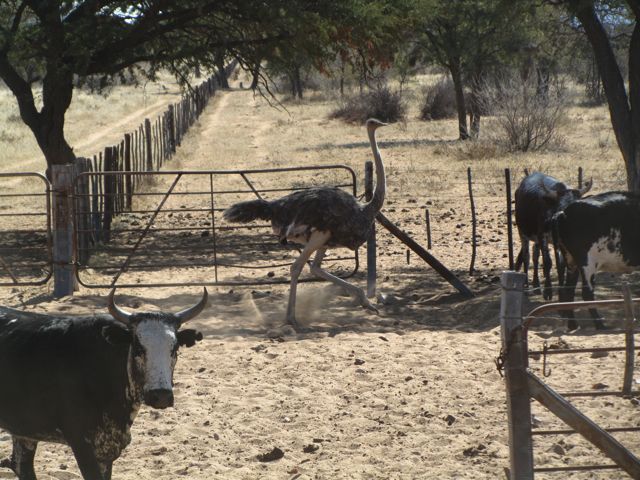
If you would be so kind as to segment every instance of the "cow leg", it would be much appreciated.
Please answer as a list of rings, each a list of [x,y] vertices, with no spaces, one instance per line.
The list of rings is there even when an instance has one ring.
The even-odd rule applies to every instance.
[[[33,441],[18,439],[12,436],[13,448],[10,460],[6,461],[0,462],[0,466],[7,467],[14,471],[19,480],[37,480],[34,469],[34,459],[37,446],[37,442]]]
[[[595,283],[595,273],[588,266],[580,269],[582,280],[582,298],[586,301],[594,301],[595,299],[594,291]],[[605,328],[602,317],[598,313],[597,309],[591,308],[589,312],[594,321],[595,328],[600,330]]]
[[[520,263],[519,265],[517,260],[515,267],[516,271],[518,271],[521,264],[525,275],[525,286],[528,286],[528,273],[530,256],[529,255],[529,240],[521,236],[521,249],[518,258]]]
[[[70,440],[69,444],[74,454],[75,458],[84,480],[104,480],[104,478],[100,464],[97,459],[93,448],[85,439],[81,438],[81,439]]]
[[[556,265],[558,276],[558,283],[559,287],[564,286],[565,281],[566,265],[563,258],[562,254],[559,249],[554,246],[554,251],[555,255]]]
[[[549,251],[549,247],[548,243],[546,239],[542,239],[541,243],[541,248],[543,265],[544,281],[543,298],[546,300],[552,300],[552,292],[551,271],[552,263]]]
[[[575,297],[575,290],[579,275],[578,269],[574,267],[570,267],[567,271],[565,282],[565,285],[559,289],[559,298],[560,302],[573,302]],[[574,318],[574,310],[562,311],[563,316],[568,319],[568,330],[571,331],[576,330],[578,326],[577,322]]]
[[[533,247],[533,281],[532,285],[535,293],[540,293],[539,269],[540,243],[536,242]]]

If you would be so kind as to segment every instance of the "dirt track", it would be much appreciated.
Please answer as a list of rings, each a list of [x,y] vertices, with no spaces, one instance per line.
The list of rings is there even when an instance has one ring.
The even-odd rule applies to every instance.
[[[277,286],[254,289],[214,289],[208,309],[192,323],[205,334],[204,342],[182,352],[176,369],[176,408],[161,413],[143,407],[133,427],[133,442],[114,466],[113,480],[154,479],[284,479],[501,479],[508,460],[504,387],[493,362],[499,350],[498,313],[500,292],[494,280],[501,267],[485,268],[475,277],[467,276],[468,246],[455,235],[466,214],[449,202],[446,209],[454,211],[441,219],[443,242],[433,252],[470,284],[477,296],[468,302],[415,258],[407,266],[403,247],[383,234],[380,239],[379,290],[388,296],[379,316],[364,312],[349,298],[327,284],[305,284],[300,291],[299,319],[316,331],[296,337],[283,326],[287,287]],[[187,136],[171,169],[204,169],[345,163],[360,172],[370,154],[362,126],[342,126],[324,119],[326,104],[288,105],[289,112],[276,111],[247,91],[221,92]],[[420,208],[436,195],[423,192],[431,174],[449,168],[448,190],[463,190],[466,165],[431,156],[421,165],[413,166],[413,155],[423,155],[425,132],[410,124],[404,131],[395,125],[380,131],[381,147],[388,167],[390,189],[386,211],[407,230],[421,236]],[[82,290],[77,296],[54,302],[44,288],[1,290],[5,304],[42,311],[78,314],[104,310],[104,300],[99,291]],[[556,360],[550,382],[587,390],[599,382],[615,386],[621,379],[619,354],[601,360],[598,370],[585,355],[576,360]],[[195,300],[200,291],[193,289],[143,289],[124,292],[120,301],[129,308],[179,309]],[[555,465],[592,462],[600,458],[575,437],[541,442],[536,457]],[[35,463],[40,479],[79,479],[77,468],[68,448],[42,444]],[[594,415],[615,424],[636,423],[637,407],[627,400],[598,399],[583,401]],[[592,336],[584,332],[563,337],[572,347],[621,343],[619,335]],[[545,327],[533,334],[532,344],[557,343],[562,330]],[[281,460],[262,464],[256,457],[277,446],[286,453]],[[493,266],[504,263],[504,250],[495,247],[486,254]],[[538,410],[536,415],[544,429],[560,423]],[[0,433],[0,457],[7,456],[11,445],[7,435]],[[575,478],[612,479],[611,472],[571,476]],[[495,244],[487,234],[486,253]],[[12,478],[8,471],[0,469],[0,478]],[[157,275],[176,277],[178,272],[161,272]],[[363,274],[353,280],[364,287]],[[500,173],[502,165],[486,169]]]

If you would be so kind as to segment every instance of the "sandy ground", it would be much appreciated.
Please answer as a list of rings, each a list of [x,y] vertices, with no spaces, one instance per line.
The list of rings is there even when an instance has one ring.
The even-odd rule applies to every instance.
[[[298,317],[311,331],[297,336],[283,326],[287,286],[266,286],[251,288],[213,287],[207,310],[191,323],[205,335],[196,347],[181,351],[175,374],[176,408],[160,412],[143,407],[133,427],[133,441],[114,466],[114,480],[153,479],[503,479],[508,456],[504,384],[493,363],[500,349],[498,319],[500,290],[495,280],[506,265],[502,225],[491,219],[500,214],[500,180],[505,164],[517,168],[557,161],[557,156],[504,158],[475,166],[481,172],[486,220],[478,274],[468,276],[469,247],[458,233],[467,213],[452,200],[466,187],[466,154],[437,127],[426,132],[412,122],[403,128],[393,126],[380,131],[381,146],[388,168],[390,190],[385,212],[408,231],[424,240],[423,207],[436,206],[441,234],[433,251],[470,286],[477,296],[468,302],[414,257],[407,266],[404,247],[383,234],[380,238],[379,289],[388,299],[379,303],[380,315],[364,312],[336,288],[322,283],[303,284],[299,294]],[[275,110],[248,91],[220,92],[186,139],[170,169],[203,169],[344,163],[353,167],[361,179],[362,165],[370,156],[363,128],[325,120],[326,102],[287,105],[287,111]],[[623,354],[594,359],[587,355],[551,358],[549,383],[559,390],[617,389],[622,381]],[[1,289],[2,303],[35,311],[88,314],[105,310],[104,290],[81,289],[77,296],[53,301],[47,287]],[[575,436],[536,439],[536,461],[545,466],[601,463],[601,456]],[[557,319],[547,319],[531,332],[531,347],[568,345],[572,347],[622,345],[622,337],[614,332],[596,336],[589,327],[568,336]],[[127,289],[118,300],[127,308],[176,310],[197,300],[199,288]],[[628,400],[603,397],[574,402],[608,426],[638,425],[636,405]],[[35,466],[40,479],[80,479],[71,451],[63,446],[40,444]],[[151,280],[191,281],[197,271],[150,272]],[[598,473],[555,474],[548,478],[623,479],[622,473],[607,471]],[[560,422],[534,405],[536,426],[546,429],[560,427]],[[284,452],[283,459],[261,463],[257,457],[276,447]],[[10,453],[10,436],[0,431],[0,458]],[[621,434],[617,436],[638,451],[638,436]],[[567,152],[567,169],[575,172],[576,160]],[[532,294],[525,307],[531,309],[541,298]],[[602,171],[613,171],[612,162],[600,161]],[[364,287],[364,276],[359,273],[352,281]],[[14,478],[9,471],[0,469],[0,478]],[[540,372],[540,360],[531,360],[535,371]],[[262,186],[279,181],[273,178],[264,180]],[[600,176],[616,182],[612,174]],[[622,318],[619,312],[607,318]]]

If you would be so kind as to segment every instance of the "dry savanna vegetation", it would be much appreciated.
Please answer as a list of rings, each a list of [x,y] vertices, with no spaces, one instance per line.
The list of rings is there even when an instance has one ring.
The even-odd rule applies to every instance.
[[[594,192],[624,187],[624,168],[611,128],[606,106],[583,107],[577,87],[569,89],[569,108],[558,130],[564,141],[542,152],[511,153],[498,142],[495,120],[484,118],[480,140],[458,142],[455,120],[419,121],[424,86],[439,82],[439,75],[414,76],[402,87],[407,119],[377,131],[387,170],[388,193],[384,213],[426,247],[424,210],[431,211],[433,253],[473,290],[475,297],[467,301],[414,254],[407,258],[405,245],[378,229],[378,315],[363,311],[339,290],[325,283],[303,283],[299,293],[298,320],[311,330],[297,336],[284,326],[287,285],[246,288],[212,287],[208,309],[192,323],[204,333],[204,341],[180,354],[175,374],[176,408],[160,412],[143,407],[133,427],[133,441],[114,467],[113,479],[485,479],[504,478],[503,468],[509,465],[504,385],[493,363],[500,349],[498,316],[500,292],[497,276],[508,267],[503,170],[510,167],[515,188],[525,169],[545,171],[575,186],[579,165],[594,182]],[[336,94],[321,90],[308,92],[304,101],[281,97],[276,108],[250,90],[241,89],[236,78],[230,90],[218,92],[166,169],[203,170],[344,164],[356,170],[360,193],[365,161],[372,158],[363,126],[329,118],[339,103]],[[106,97],[77,92],[67,118],[67,134],[78,155],[93,154],[178,97],[178,88],[168,81],[140,87],[117,87]],[[560,390],[601,388],[604,384],[616,389],[622,380],[623,354],[595,358],[586,355],[552,359],[549,383]],[[3,171],[43,171],[45,165],[10,96],[0,88],[0,165]],[[33,311],[79,315],[105,311],[105,290],[81,288],[73,297],[53,300],[49,286],[1,288],[2,304]],[[569,335],[557,319],[547,319],[533,329],[530,339],[532,349],[543,345],[580,347],[622,345],[622,336],[612,333],[596,335],[588,327]],[[536,440],[535,460],[547,466],[602,463],[601,456],[576,436]],[[130,309],[180,309],[200,296],[199,288],[145,288],[119,291],[120,303]],[[599,421],[611,426],[637,425],[637,405],[629,400],[603,397],[574,402]],[[81,479],[69,448],[41,443],[35,460],[39,479]],[[472,169],[480,232],[475,274],[468,273],[471,251],[467,167]],[[321,184],[336,181],[331,172],[319,172],[308,177],[266,176],[260,186]],[[150,271],[150,281],[191,281],[198,269]],[[620,277],[603,276],[596,296],[619,296]],[[538,406],[534,408],[536,425],[548,429],[559,427],[561,422]],[[610,479],[622,474],[607,471],[568,474],[562,478]],[[257,458],[277,446],[285,455],[275,462],[262,462]],[[0,431],[0,458],[10,454],[10,436]],[[526,310],[540,302],[542,297],[528,292]],[[618,437],[637,450],[637,437],[626,434]],[[353,282],[364,287],[365,274],[357,273]],[[8,469],[0,469],[0,478],[14,478]],[[532,366],[540,374],[540,361],[532,360]],[[616,311],[607,318],[623,318]]]

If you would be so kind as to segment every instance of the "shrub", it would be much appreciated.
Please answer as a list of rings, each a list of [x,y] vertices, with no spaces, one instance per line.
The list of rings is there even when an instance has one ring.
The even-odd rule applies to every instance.
[[[431,86],[424,88],[423,93],[424,97],[420,113],[420,119],[425,120],[438,120],[442,119],[455,118],[457,114],[455,92],[452,80],[447,76]]]
[[[500,132],[501,139],[509,151],[534,151],[557,147],[564,143],[564,139],[560,134],[559,130],[566,116],[566,99],[565,90],[562,85],[550,85],[546,92],[541,93],[535,82],[517,77],[505,77],[491,85],[485,84],[482,89],[481,97],[482,109],[494,115]]]
[[[406,107],[399,92],[394,92],[385,86],[347,99],[335,110],[330,114],[330,118],[338,118],[350,123],[363,123],[369,118],[376,118],[384,122],[396,122],[405,120],[406,116]]]

